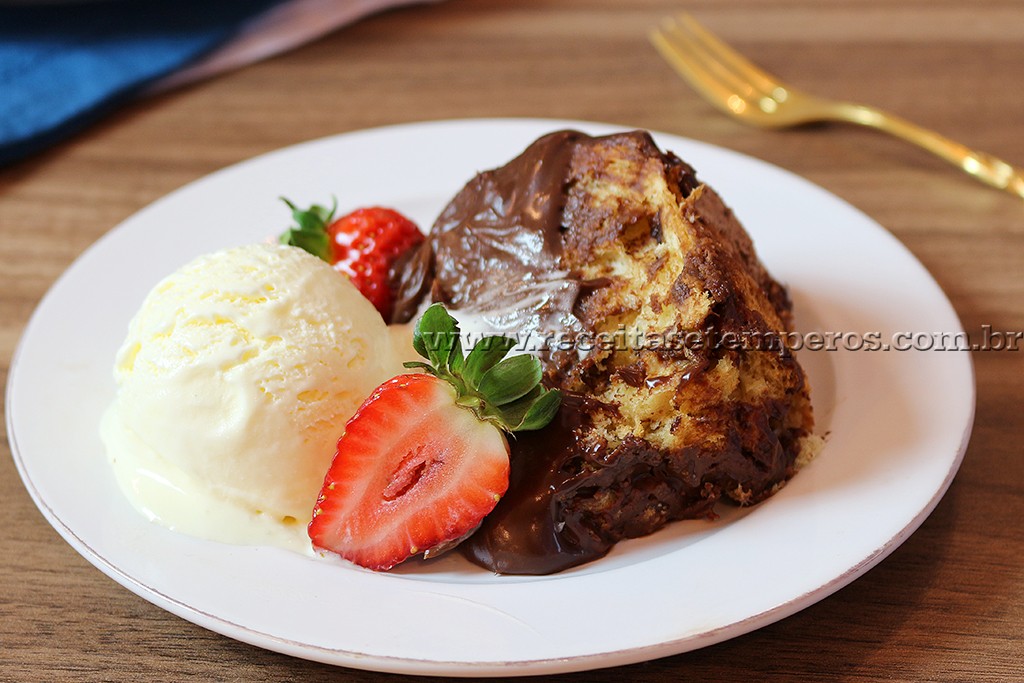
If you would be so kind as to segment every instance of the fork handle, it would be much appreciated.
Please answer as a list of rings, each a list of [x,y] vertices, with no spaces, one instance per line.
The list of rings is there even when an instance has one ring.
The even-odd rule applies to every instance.
[[[836,106],[832,113],[834,119],[873,128],[890,134],[923,148],[952,164],[982,182],[1024,198],[1024,171],[986,153],[974,150],[902,118],[869,106],[843,103]]]

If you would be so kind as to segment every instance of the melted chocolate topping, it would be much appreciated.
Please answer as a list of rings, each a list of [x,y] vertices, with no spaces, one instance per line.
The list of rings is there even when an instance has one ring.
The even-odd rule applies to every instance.
[[[508,493],[484,520],[479,530],[459,547],[472,562],[499,573],[548,574],[596,559],[607,553],[615,541],[601,538],[565,520],[560,502],[577,473],[574,466],[580,455],[580,429],[590,412],[608,408],[579,394],[563,393],[563,401],[556,419],[543,430],[515,434],[511,441],[513,456]]]
[[[574,143],[589,136],[573,131],[562,131],[542,137],[505,166],[477,175],[456,195],[435,222],[428,240],[397,263],[392,275],[396,299],[392,323],[410,321],[428,290],[432,301],[445,303],[450,309],[494,310],[506,303],[518,305],[532,293],[542,292],[541,313],[559,316],[570,314],[580,290],[580,283],[560,270],[559,257],[562,251],[562,213],[565,201],[565,189]]]

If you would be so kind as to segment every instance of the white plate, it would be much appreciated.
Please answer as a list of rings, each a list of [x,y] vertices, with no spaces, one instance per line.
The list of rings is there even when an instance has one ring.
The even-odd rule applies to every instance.
[[[342,210],[370,204],[391,205],[428,226],[444,204],[477,171],[503,164],[545,132],[567,127],[605,134],[610,126],[566,121],[478,120],[414,124],[354,133],[301,144],[233,166],[184,187],[134,215],[85,252],[50,290],[31,319],[12,363],[7,402],[8,433],[17,467],[42,513],[65,539],[100,570],[143,598],[201,626],[262,647],[310,659],[358,668],[420,674],[489,675],[562,672],[630,663],[706,646],[774,622],[830,595],[888,555],[919,526],[947,488],[963,455],[973,419],[974,383],[969,353],[933,351],[835,351],[799,354],[810,377],[818,424],[831,435],[822,454],[775,497],[747,511],[728,510],[719,521],[680,522],[651,537],[620,544],[603,560],[549,577],[497,577],[452,555],[383,575],[272,548],[224,545],[177,535],[142,519],[123,498],[107,465],[97,431],[100,415],[113,397],[112,362],[131,317],[155,281],[201,253],[265,239],[287,220],[279,195],[304,203],[338,195]],[[735,208],[771,272],[791,289],[800,330],[878,332],[886,341],[897,332],[957,333],[963,330],[951,306],[927,271],[896,239],[856,209],[797,176],[740,154],[672,135],[655,135],[661,146],[679,154]]]

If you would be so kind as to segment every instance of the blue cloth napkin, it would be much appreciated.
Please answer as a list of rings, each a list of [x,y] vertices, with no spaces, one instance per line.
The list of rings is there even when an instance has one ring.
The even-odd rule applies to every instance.
[[[16,161],[73,134],[134,95],[151,82],[197,60],[232,37],[246,21],[284,0],[128,0],[57,5],[12,6],[0,7],[0,164]]]

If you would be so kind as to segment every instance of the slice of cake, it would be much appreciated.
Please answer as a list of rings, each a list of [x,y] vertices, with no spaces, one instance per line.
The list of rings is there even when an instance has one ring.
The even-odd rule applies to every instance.
[[[715,192],[698,181],[692,169],[672,154],[661,153],[647,133],[632,132],[594,138],[571,130],[545,135],[507,165],[474,177],[439,216],[427,241],[394,270],[399,295],[395,322],[407,321],[425,300],[444,302],[464,326],[481,332],[512,334],[542,359],[546,385],[563,390],[563,405],[554,422],[540,431],[518,435],[513,443],[510,490],[462,549],[472,561],[500,573],[547,574],[603,556],[618,540],[650,534],[672,520],[709,516],[720,499],[747,506],[773,494],[813,452],[812,415],[804,373],[782,341],[792,324],[791,305],[784,290],[758,261],[751,240]]]

